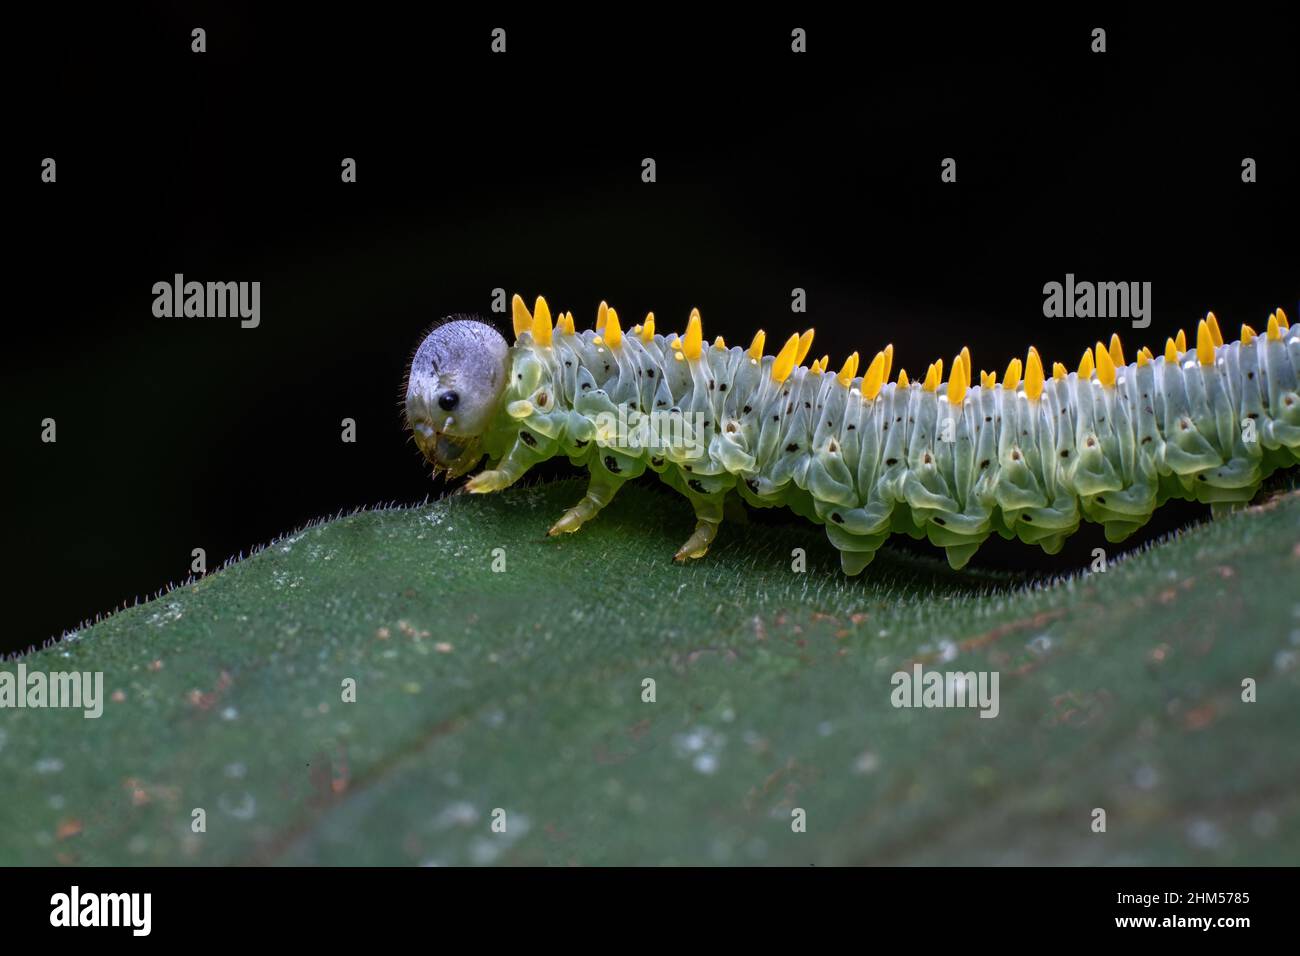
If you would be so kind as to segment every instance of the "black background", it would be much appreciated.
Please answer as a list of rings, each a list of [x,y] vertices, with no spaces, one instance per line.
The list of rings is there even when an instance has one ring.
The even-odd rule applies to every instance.
[[[256,942],[372,948],[380,932],[429,932],[432,899],[465,926],[490,925],[493,940],[523,949],[536,945],[556,922],[556,901],[582,900],[582,917],[564,922],[564,939],[596,945],[628,933],[629,900],[694,892],[702,900],[717,892],[719,875],[715,868],[551,867],[543,875],[527,868],[404,868],[100,867],[93,869],[23,868],[0,872],[10,915],[5,936],[26,942],[142,944],[130,929],[50,927],[51,898],[77,884],[80,893],[151,893],[151,939],[161,944],[191,944],[197,927],[216,946],[241,947]],[[849,876],[842,867],[730,868],[725,875],[731,889],[746,899],[779,897],[797,911],[814,913],[819,930],[865,935],[879,923],[928,944],[957,924],[977,935],[1036,945],[1067,930],[1073,941],[1167,938],[1181,946],[1207,939],[1232,946],[1278,938],[1289,929],[1294,900],[1283,868],[1169,867],[859,867]],[[766,916],[704,920],[691,927],[692,936],[708,948],[796,948],[806,933],[801,920]],[[1116,918],[1248,918],[1249,927],[1178,928],[1116,927]],[[1223,894],[1235,902],[1192,903],[1193,894]],[[1158,898],[1154,906],[1118,902],[1120,895]],[[511,901],[510,919],[501,919],[500,901],[504,892]],[[1163,904],[1171,892],[1182,902]]]
[[[489,310],[493,288],[538,295],[590,325],[603,297],[632,324],[653,308],[660,329],[682,328],[692,305],[702,309],[706,333],[744,344],[760,325],[773,341],[814,324],[814,357],[896,346],[896,362],[915,376],[969,344],[977,367],[1001,371],[1030,344],[1073,367],[1083,349],[1116,329],[1114,321],[1042,318],[1043,284],[1072,272],[1082,280],[1153,282],[1154,322],[1143,333],[1119,327],[1130,355],[1214,309],[1230,333],[1279,306],[1298,311],[1296,31],[1253,7],[1211,17],[1181,12],[1143,22],[1111,14],[950,16],[926,6],[911,18],[793,9],[711,15],[701,9],[636,5],[592,15],[494,12],[415,16],[315,9],[279,19],[247,9],[165,6],[124,19],[59,12],[12,31],[9,54],[24,65],[9,93],[10,291],[4,354],[9,619],[0,650],[22,648],[187,576],[193,547],[205,547],[210,567],[322,514],[441,493],[401,427],[403,367],[425,328],[442,313]],[[244,331],[235,319],[155,319],[151,286],[179,272],[199,281],[262,281],[262,326]],[[1088,525],[1059,556],[991,539],[973,564],[1037,573],[1078,569],[1103,536]],[[1202,518],[1208,509],[1175,503],[1132,543]],[[790,53],[791,27],[808,29],[808,54]],[[508,29],[508,53],[489,52],[491,27]],[[790,314],[791,288],[807,289],[808,315]],[[1090,53],[1092,26],[1108,28],[1108,52]],[[191,27],[206,28],[208,53],[190,53]],[[340,183],[342,157],[358,160],[358,183]],[[43,157],[58,160],[58,183],[39,182]],[[958,183],[940,183],[940,161],[957,158]],[[1257,159],[1259,183],[1241,183],[1242,157]],[[339,441],[343,417],[358,421],[357,444]],[[39,441],[44,417],[57,419],[57,444]],[[656,158],[658,182],[641,182],[641,159]]]

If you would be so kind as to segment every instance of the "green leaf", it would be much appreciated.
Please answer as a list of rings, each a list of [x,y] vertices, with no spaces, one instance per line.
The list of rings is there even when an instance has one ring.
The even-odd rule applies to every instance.
[[[1300,667],[1300,493],[1204,525],[1089,575],[1031,588],[886,549],[860,579],[846,579],[818,527],[727,524],[707,558],[679,567],[669,557],[692,529],[687,505],[646,483],[625,487],[608,510],[577,534],[548,540],[544,529],[582,493],[576,481],[479,496],[458,495],[420,508],[361,513],[307,528],[244,560],[21,659],[29,671],[103,671],[106,702],[99,720],[70,709],[0,710],[0,864],[217,863],[441,864],[1290,863],[1300,848]],[[894,708],[890,676],[917,661],[927,669],[999,672],[999,716],[982,720],[976,710]],[[791,571],[793,548],[807,549],[807,573]],[[1106,810],[1107,832],[1092,833],[1093,808]],[[1256,681],[1258,702],[1242,702],[1244,678]],[[206,833],[191,832],[194,809],[206,811]],[[356,703],[342,702],[344,679],[356,680]],[[792,811],[806,811],[806,833],[792,830]],[[642,701],[644,679],[655,680],[655,703]],[[504,810],[505,833],[493,831],[494,809]]]

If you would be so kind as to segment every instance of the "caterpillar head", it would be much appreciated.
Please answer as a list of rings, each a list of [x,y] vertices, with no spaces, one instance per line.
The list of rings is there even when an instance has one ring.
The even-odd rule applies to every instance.
[[[502,335],[486,322],[473,318],[452,316],[431,331],[417,349],[408,372],[405,405],[405,418],[423,455],[433,464],[435,472],[443,468],[453,478],[467,473],[485,455],[480,442],[497,411],[508,380],[508,345]]]

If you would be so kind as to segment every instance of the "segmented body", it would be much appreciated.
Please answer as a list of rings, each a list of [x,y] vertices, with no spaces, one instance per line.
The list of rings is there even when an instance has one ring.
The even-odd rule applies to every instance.
[[[691,501],[700,524],[679,557],[697,557],[706,550],[729,492],[758,507],[784,506],[823,525],[848,574],[860,572],[891,533],[905,533],[944,548],[953,567],[962,567],[989,534],[1015,537],[1054,553],[1084,519],[1104,524],[1108,540],[1119,541],[1140,527],[1165,500],[1177,497],[1221,505],[1248,501],[1271,471],[1300,462],[1300,326],[1291,328],[1279,310],[1261,336],[1244,327],[1241,341],[1223,343],[1212,315],[1199,327],[1195,349],[1169,342],[1163,357],[1143,350],[1133,364],[1124,364],[1117,339],[1086,354],[1078,371],[1045,376],[1036,352],[1011,364],[1001,383],[987,373],[970,386],[969,352],[957,357],[945,382],[938,362],[922,382],[889,381],[892,348],[880,353],[860,377],[855,354],[838,376],[825,370],[825,360],[802,366],[812,332],[792,337],[778,356],[762,355],[762,332],[749,350],[703,342],[697,313],[682,336],[655,334],[652,318],[624,333],[613,310],[603,311],[597,329],[577,331],[569,314],[554,327],[543,300],[530,315],[516,296],[516,340],[510,351],[510,378],[501,407],[482,443],[494,466],[471,481],[470,491],[490,491],[510,483],[535,463],[562,453],[593,474],[589,496],[552,530],[572,531],[607,502],[620,484],[650,469]],[[703,429],[694,439],[650,447],[624,427],[653,412],[680,414]]]

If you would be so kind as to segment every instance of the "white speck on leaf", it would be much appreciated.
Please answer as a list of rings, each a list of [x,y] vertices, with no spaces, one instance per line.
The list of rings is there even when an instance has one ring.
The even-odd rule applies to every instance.
[[[864,775],[872,773],[878,768],[880,762],[878,757],[873,751],[865,751],[854,761],[854,772],[860,775]]]
[[[457,826],[461,827],[473,825],[479,818],[479,812],[473,805],[465,801],[456,801],[444,807],[434,820],[435,829],[442,830]]]
[[[243,821],[252,820],[256,813],[256,798],[250,793],[245,792],[237,798],[232,798],[226,794],[219,795],[218,804],[223,812],[236,819]]]

